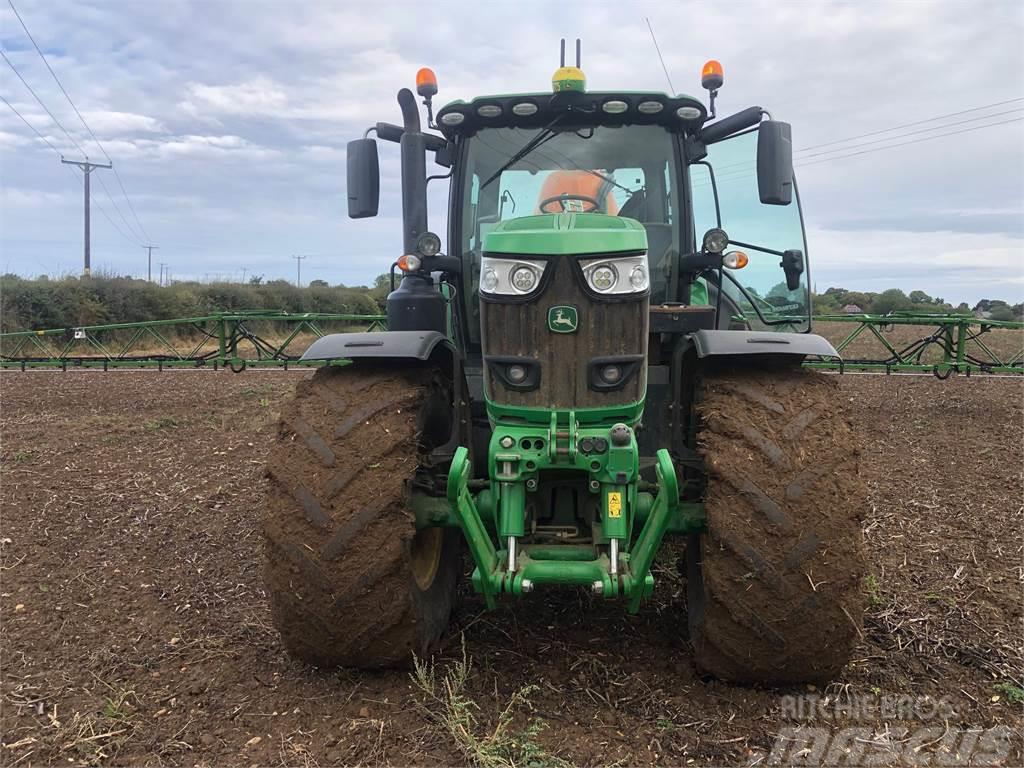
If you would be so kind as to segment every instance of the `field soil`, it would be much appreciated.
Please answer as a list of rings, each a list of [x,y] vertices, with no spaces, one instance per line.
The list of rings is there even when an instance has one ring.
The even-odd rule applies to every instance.
[[[448,699],[425,695],[408,670],[362,673],[314,668],[289,659],[273,626],[261,576],[262,543],[259,524],[267,493],[264,468],[283,401],[310,372],[248,371],[238,375],[213,371],[0,372],[0,765],[462,765],[483,755],[442,717]],[[863,531],[870,573],[862,585],[868,612],[851,662],[831,686],[763,689],[729,685],[698,676],[687,644],[685,591],[679,544],[664,549],[655,568],[657,591],[637,617],[582,592],[538,592],[488,613],[464,580],[451,629],[435,661],[437,675],[465,673],[459,700],[477,747],[500,725],[521,736],[516,765],[772,765],[795,730],[832,733],[849,724],[862,729],[832,761],[869,744],[876,764],[958,765],[971,754],[960,734],[1004,728],[997,764],[1021,766],[1024,711],[1022,632],[1022,468],[1024,380],[1008,378],[844,375],[836,388],[865,439],[859,466],[870,493]],[[791,749],[783,763],[802,758]]]

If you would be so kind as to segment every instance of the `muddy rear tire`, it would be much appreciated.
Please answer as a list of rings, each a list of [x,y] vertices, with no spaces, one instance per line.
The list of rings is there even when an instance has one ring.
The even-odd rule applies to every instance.
[[[707,373],[697,405],[701,426],[699,441],[709,473],[706,534],[689,538],[687,555],[689,628],[698,669],[726,681],[756,684],[786,684],[830,681],[842,670],[859,635],[864,606],[861,580],[865,570],[861,521],[866,508],[866,488],[858,474],[859,443],[843,411],[836,380],[809,370],[731,370]]]
[[[263,523],[265,552],[264,579],[276,627],[289,654],[316,666],[385,667],[404,663],[412,653],[426,654],[448,627],[460,562],[458,530],[433,528],[417,532],[407,505],[408,486],[425,450],[445,440],[445,417],[450,410],[446,385],[428,370],[353,366],[344,368],[326,367],[298,385],[295,397],[282,410],[277,439],[267,464],[268,502]]]

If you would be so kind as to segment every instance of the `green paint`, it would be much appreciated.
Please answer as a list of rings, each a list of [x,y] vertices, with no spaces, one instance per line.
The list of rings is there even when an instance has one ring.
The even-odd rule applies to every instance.
[[[486,403],[487,411],[493,422],[506,421],[531,422],[546,424],[554,414],[559,423],[569,423],[569,413],[574,414],[575,419],[582,425],[588,425],[620,421],[633,425],[639,421],[643,413],[644,400],[601,407],[576,409],[572,411],[564,410],[552,411],[529,407],[504,404],[487,399]]]
[[[484,252],[488,255],[514,254],[519,256],[598,255],[641,252],[647,250],[647,236],[643,225],[633,219],[597,213],[557,213],[521,217],[500,222],[484,237]]]
[[[657,494],[638,493],[639,453],[634,432],[629,429],[627,441],[617,446],[612,439],[613,421],[587,426],[577,421],[576,412],[550,412],[547,424],[498,421],[494,426],[488,453],[489,488],[474,496],[469,489],[470,470],[467,449],[459,447],[449,473],[447,494],[453,515],[462,527],[476,567],[471,581],[490,607],[501,593],[522,595],[524,579],[539,587],[546,584],[591,586],[600,581],[604,598],[625,597],[630,611],[638,611],[641,600],[654,589],[649,567],[664,535],[671,530],[696,531],[703,520],[701,504],[680,505],[679,488],[671,458],[665,449],[657,452]],[[609,556],[590,546],[524,545],[516,558],[516,570],[510,571],[506,544],[510,535],[518,540],[524,535],[531,492],[538,488],[544,473],[553,470],[579,473],[600,511],[594,543],[606,546],[613,537],[620,542],[619,574],[612,575]],[[496,537],[489,532],[480,509],[485,506],[498,509]],[[581,445],[593,446],[586,454]]]

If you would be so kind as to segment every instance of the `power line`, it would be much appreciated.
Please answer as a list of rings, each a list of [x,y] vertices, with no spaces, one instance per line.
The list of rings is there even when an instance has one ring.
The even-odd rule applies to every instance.
[[[31,87],[4,52],[0,49],[0,55],[28,90],[38,103],[46,112],[54,122],[63,132],[68,139],[83,155],[88,156],[85,151],[71,135],[63,125],[53,114]]]
[[[152,282],[152,276],[151,272],[152,262],[152,250],[159,250],[159,247],[154,245],[144,245],[143,248],[148,250],[147,269],[147,281]]]
[[[297,279],[296,286],[301,288],[301,261],[309,257],[306,255],[293,255],[290,257],[296,260],[297,268]]]
[[[27,82],[18,70],[2,50],[0,50],[0,55],[35,99],[36,101],[63,132],[68,139],[88,161],[88,154],[66,129]],[[127,237],[116,224],[114,224],[105,210],[97,202],[97,206],[118,232],[124,237],[131,242],[132,238]],[[120,211],[103,182],[100,183],[114,207],[128,226],[128,222]],[[4,100],[7,105],[42,138],[38,131],[24,119],[5,98]],[[137,245],[141,242],[129,225],[128,229],[137,242],[132,243]],[[48,140],[47,143],[58,155],[63,161],[63,156]],[[90,199],[96,202],[92,196],[90,193]]]
[[[147,242],[151,239],[139,220],[123,183],[117,171],[113,166],[113,161],[82,115],[66,90],[35,40],[14,4],[12,0],[7,0],[24,31],[68,102],[89,134],[112,167],[116,179],[139,229]],[[103,183],[104,190],[130,230],[131,226],[121,213],[109,192]]]
[[[795,162],[793,167],[798,168],[882,151],[888,149],[916,144],[935,139],[1023,121],[1024,117],[1020,117],[979,126],[927,136],[904,142],[833,156],[807,162]],[[716,176],[716,182],[720,184],[745,178],[752,175],[752,166],[746,169],[735,168],[721,176]],[[855,147],[849,147],[844,149],[834,150],[834,152],[842,152]]]
[[[134,219],[142,232],[146,241],[151,240],[138,217],[130,198],[128,195],[122,180],[116,168],[112,168],[116,180],[119,186],[120,187]]]
[[[1018,113],[1024,110],[1024,106],[1017,106],[1012,110],[1007,110],[964,120],[959,120],[954,123],[947,123],[944,125],[938,125],[933,128],[924,128],[914,131],[910,131],[894,136],[890,136],[847,146],[838,146],[832,150],[827,150],[806,155],[796,159],[798,162],[807,159],[848,152],[873,144],[880,144],[906,137],[919,135],[923,133],[930,133],[933,131],[944,131],[949,128],[953,128],[959,125],[966,125],[969,123],[976,123],[980,120],[987,120],[1013,114]],[[728,172],[740,170],[744,168],[754,168],[754,162],[749,160],[745,160],[737,163],[729,163],[720,167],[719,170]],[[796,151],[794,154],[798,154],[805,153],[815,147],[808,146]],[[896,128],[891,128],[886,131],[877,131],[866,135],[875,135],[892,131],[899,130]],[[949,133],[942,133],[932,137],[925,138],[938,138],[938,136],[945,136]],[[928,122],[924,120],[914,124],[918,125]],[[1002,123],[993,123],[990,125],[1002,125]],[[817,144],[817,146],[827,146],[827,144]],[[881,146],[880,151],[887,147]],[[1024,99],[1009,99],[1011,101]],[[981,128],[986,126],[975,126]],[[853,139],[846,139],[847,142]],[[995,104],[990,104],[987,106],[992,106]],[[977,108],[980,109],[989,109],[987,108]],[[904,144],[897,144],[901,146]],[[951,117],[947,115],[945,117]]]
[[[11,110],[16,115],[42,140],[44,141],[57,156],[59,160],[63,160],[63,157],[58,149],[37,129],[5,98],[0,95],[0,98]],[[133,244],[137,244],[123,232],[110,217],[99,201],[94,198],[90,192],[90,198],[92,202],[96,206],[111,225],[125,240]],[[68,166],[67,171],[81,184],[85,184]]]
[[[133,228],[121,210],[116,201],[109,191],[101,177],[97,177],[104,192],[113,205],[115,210],[132,236],[138,240],[140,245],[144,244],[146,240],[140,237],[138,233]],[[111,170],[115,167],[110,162]]]
[[[946,124],[942,126],[917,130],[894,136],[830,150],[803,155],[800,160],[861,148],[934,131],[946,129],[970,123],[1020,112],[1024,107],[1018,108]]]
[[[58,149],[37,129],[5,98],[0,95],[0,100],[2,100],[14,114],[20,118],[24,124],[28,127],[57,154],[61,155]]]
[[[82,170],[84,178],[84,265],[83,274],[86,278],[91,276],[91,227],[90,206],[91,202],[90,183],[91,173],[97,169],[111,169],[111,164],[94,163],[87,160],[81,161],[70,161],[62,158],[61,163],[67,165],[75,165]]]
[[[798,163],[796,167],[803,167],[859,155],[867,154],[872,152],[920,143],[930,140],[974,131],[997,126],[1024,121],[1024,117],[1017,118],[959,130],[936,135],[923,137],[912,141],[899,143],[839,156],[803,163]]]
[[[803,148],[797,151],[806,151],[868,137],[934,121],[961,115],[1011,103],[1024,101],[1024,96],[1010,99],[934,117],[874,131],[843,139],[828,142]]]
[[[674,95],[676,92],[673,85],[666,65],[663,58],[651,24],[648,17],[644,17],[646,22],[659,59],[670,88],[670,94]]]
[[[814,148],[818,148],[841,143],[834,142],[798,149],[793,153],[803,155],[798,160],[844,152],[865,147],[934,131],[943,131],[949,128],[1016,113],[1024,110],[1023,106],[1007,110],[951,123],[931,127],[848,146],[839,146],[829,150],[807,154],[803,154]],[[743,161],[724,165],[719,170],[739,169],[743,167],[753,167],[753,161]],[[882,131],[878,131],[866,134],[862,137],[894,131],[900,128],[896,127]],[[985,109],[996,105],[992,104],[976,109]],[[932,120],[953,116],[946,115],[939,118],[932,118]],[[925,120],[913,124],[920,124],[929,121]],[[843,141],[852,141],[856,137]],[[1018,100],[1010,100],[1006,103]]]

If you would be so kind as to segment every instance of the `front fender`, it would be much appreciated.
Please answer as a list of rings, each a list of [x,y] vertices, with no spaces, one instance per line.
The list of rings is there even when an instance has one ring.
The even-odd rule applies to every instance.
[[[837,358],[841,357],[829,341],[819,335],[798,333],[764,332],[729,330],[698,330],[690,336],[698,358],[759,355],[780,355],[805,357],[814,356]]]
[[[301,357],[302,361],[376,358],[413,359],[424,361],[428,360],[439,346],[444,346],[454,352],[454,345],[439,331],[383,331],[378,332],[343,333],[327,335],[316,340]]]

